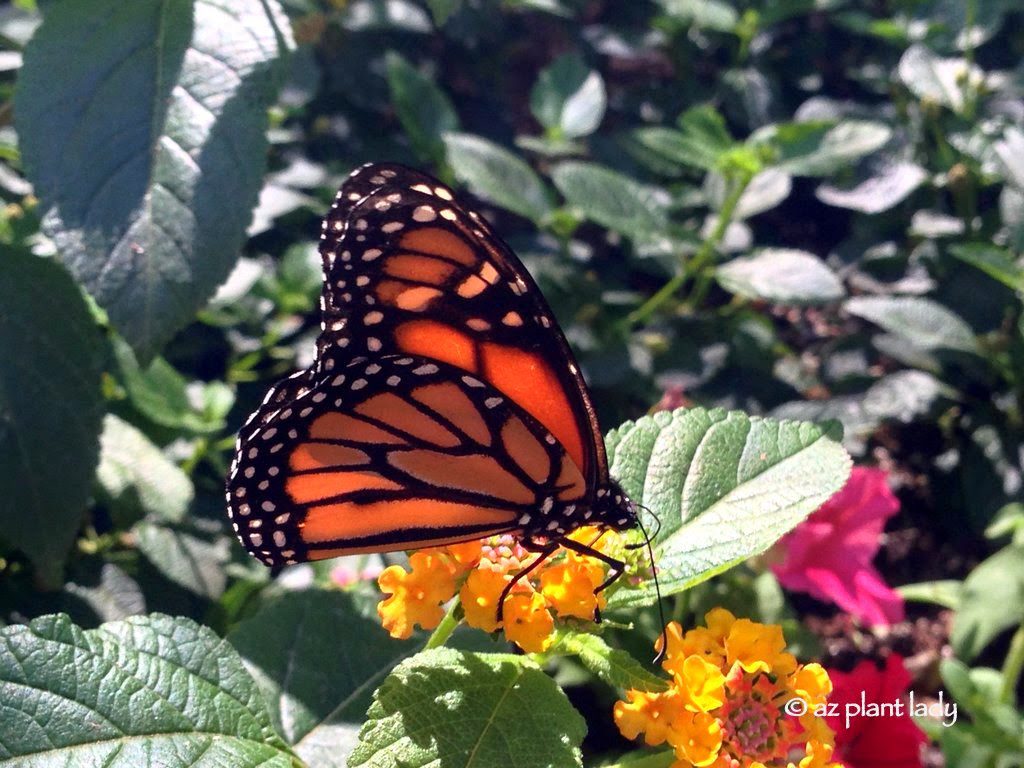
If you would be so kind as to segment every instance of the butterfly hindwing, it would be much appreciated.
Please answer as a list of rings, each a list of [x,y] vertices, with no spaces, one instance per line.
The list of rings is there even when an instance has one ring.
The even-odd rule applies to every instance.
[[[476,377],[456,367],[424,357],[386,355],[371,359],[362,358],[319,375],[315,383],[305,380],[276,388],[241,433],[228,485],[228,503],[232,522],[245,548],[269,566],[359,552],[417,548],[475,539],[498,533],[542,532],[560,536],[572,523],[561,515],[585,511],[586,482],[578,467],[551,433],[526,411]],[[542,517],[554,508],[560,511],[549,520]]]
[[[320,249],[325,265],[324,326],[320,346],[322,358],[348,359],[360,355],[403,354],[426,357],[453,365],[481,379],[528,410],[565,447],[592,486],[607,473],[603,443],[582,377],[552,314],[526,270],[480,215],[459,204],[451,190],[428,176],[396,165],[376,164],[360,169],[344,184],[326,221]]]

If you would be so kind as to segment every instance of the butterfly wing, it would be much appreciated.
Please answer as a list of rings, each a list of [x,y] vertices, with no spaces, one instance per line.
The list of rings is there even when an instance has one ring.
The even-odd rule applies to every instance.
[[[362,552],[410,549],[476,539],[499,533],[560,536],[573,528],[572,514],[590,514],[583,503],[588,487],[577,465],[551,433],[525,410],[475,376],[443,362],[418,356],[384,356],[354,361],[312,381],[299,376],[277,386],[241,433],[226,490],[231,521],[242,544],[268,566]]]
[[[321,358],[342,360],[356,355],[407,354],[444,362],[469,372],[524,408],[559,440],[593,489],[607,478],[607,463],[601,435],[583,378],[549,307],[522,264],[479,214],[461,205],[448,187],[424,174],[397,165],[377,164],[358,169],[344,185],[326,219],[320,250],[325,264],[324,329],[321,339]]]

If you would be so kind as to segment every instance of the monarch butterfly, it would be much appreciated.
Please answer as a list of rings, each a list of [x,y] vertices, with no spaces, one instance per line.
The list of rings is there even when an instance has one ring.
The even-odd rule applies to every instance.
[[[638,525],[637,508],[610,475],[601,433],[584,379],[547,303],[519,260],[478,213],[457,201],[451,189],[427,175],[396,164],[368,164],[354,171],[342,186],[323,224],[320,247],[323,264],[322,321],[314,365],[275,385],[241,429],[227,484],[227,503],[233,528],[248,552],[272,567],[348,554],[413,549],[513,533],[528,550],[541,554],[530,569],[562,546],[605,561],[611,572],[599,592],[623,573],[624,564],[567,536],[584,524],[624,531]]]

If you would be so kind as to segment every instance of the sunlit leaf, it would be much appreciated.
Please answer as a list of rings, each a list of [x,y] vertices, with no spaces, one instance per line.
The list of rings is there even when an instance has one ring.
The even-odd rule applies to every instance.
[[[682,591],[767,548],[819,506],[845,483],[852,462],[841,446],[819,425],[801,422],[787,422],[750,417],[738,412],[694,408],[659,413],[621,426],[607,435],[612,475],[620,481],[633,500],[649,508],[662,525],[656,541],[658,572],[663,595]],[[612,597],[611,605],[628,605],[653,601],[653,590],[620,590]]]
[[[0,694],[5,714],[0,720],[0,761],[29,768],[57,765],[120,768],[190,768],[200,765],[229,765],[233,768],[293,768],[292,758],[272,728],[261,695],[230,644],[186,618],[173,618],[157,614],[106,624],[98,629],[85,631],[73,625],[66,616],[49,616],[0,630]]]
[[[17,123],[25,165],[45,213],[44,226],[57,245],[59,255],[141,357],[148,358],[204,304],[231,269],[260,189],[265,165],[267,108],[276,94],[282,56],[291,45],[287,21],[275,0],[230,5],[212,0],[96,0],[87,3],[77,0],[50,5],[26,52],[18,84]]]

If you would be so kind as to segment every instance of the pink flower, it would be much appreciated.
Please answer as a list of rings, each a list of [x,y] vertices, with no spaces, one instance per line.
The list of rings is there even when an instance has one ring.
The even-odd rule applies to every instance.
[[[849,768],[918,768],[922,765],[920,751],[927,738],[911,717],[904,694],[911,680],[900,655],[893,654],[888,657],[884,668],[880,669],[870,661],[862,661],[849,673],[827,670],[834,689],[828,700],[834,714],[825,718],[835,733],[835,752],[832,758]],[[876,711],[871,711],[870,704],[889,705]],[[904,704],[897,710],[894,704],[901,700]]]
[[[832,602],[859,619],[873,626],[887,625],[904,619],[904,603],[902,597],[888,586],[871,562],[879,548],[880,536],[888,518],[898,511],[899,503],[887,485],[885,473],[877,469],[855,467],[846,485],[805,521],[779,542],[777,552],[781,554],[782,562],[771,567],[783,587]]]

